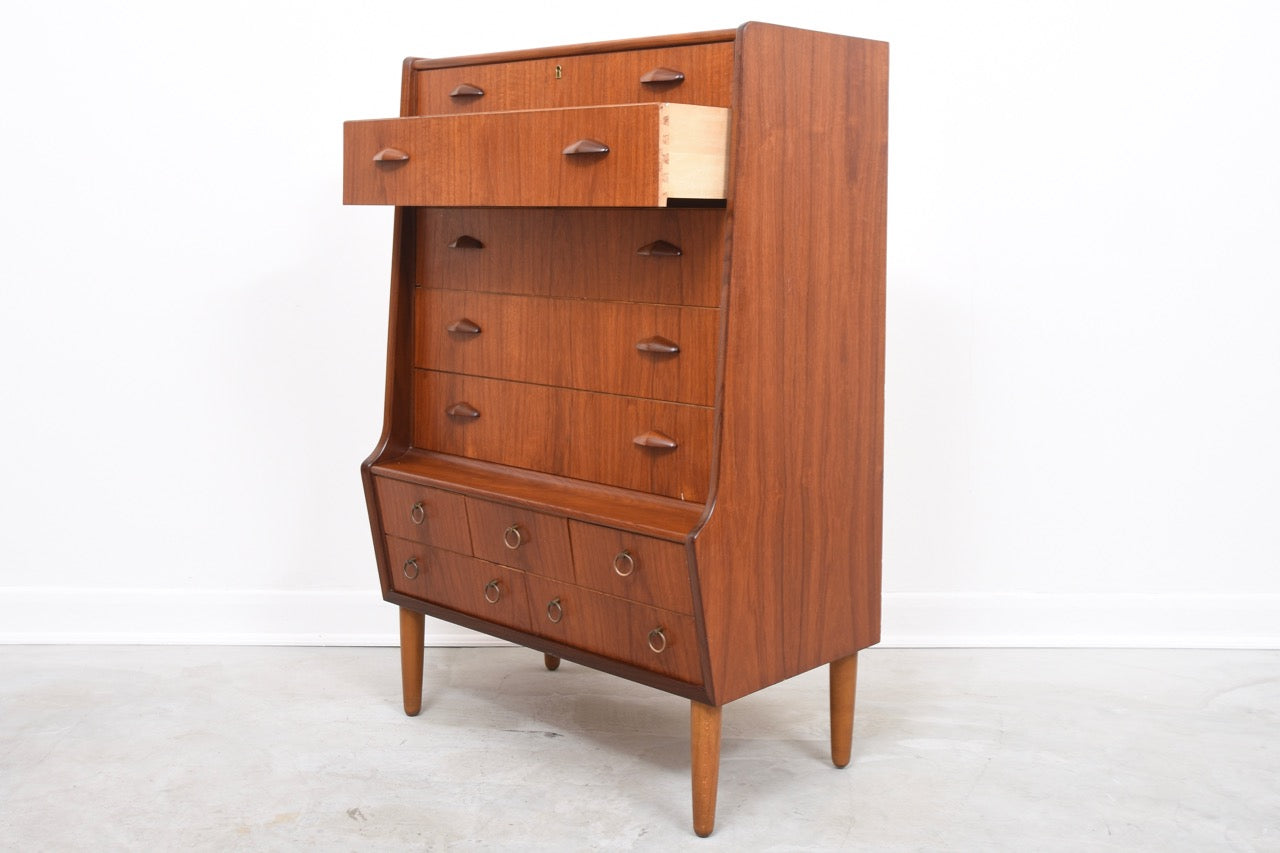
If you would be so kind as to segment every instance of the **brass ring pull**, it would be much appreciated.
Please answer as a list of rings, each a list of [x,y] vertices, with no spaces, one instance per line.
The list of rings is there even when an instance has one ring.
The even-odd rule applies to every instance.
[[[501,597],[501,589],[498,579],[493,579],[488,582],[484,588],[484,597],[487,602],[491,604],[497,604]]]
[[[662,625],[652,629],[648,634],[648,647],[656,654],[661,654],[667,647],[667,641]]]
[[[414,503],[410,511],[410,517],[413,524],[420,525],[424,523],[426,515],[424,504],[421,501]]]
[[[635,568],[635,561],[628,549],[624,549],[613,557],[612,565],[616,574],[621,577],[629,577],[633,572]]]
[[[419,565],[416,558],[410,558],[402,564],[402,572],[405,578],[411,580],[416,579],[419,574]]]
[[[548,603],[546,610],[548,620],[553,623],[559,623],[563,617],[563,609],[560,598],[556,597]]]
[[[517,524],[512,524],[503,532],[503,542],[506,547],[511,550],[516,550],[524,543],[524,534],[522,528]]]

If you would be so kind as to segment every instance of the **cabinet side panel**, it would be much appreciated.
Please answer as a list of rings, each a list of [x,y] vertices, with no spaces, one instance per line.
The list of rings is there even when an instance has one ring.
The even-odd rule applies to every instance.
[[[714,508],[695,543],[716,702],[721,704],[879,641],[881,561],[888,45],[881,43],[750,23],[740,30],[730,185],[731,240],[719,478]]]

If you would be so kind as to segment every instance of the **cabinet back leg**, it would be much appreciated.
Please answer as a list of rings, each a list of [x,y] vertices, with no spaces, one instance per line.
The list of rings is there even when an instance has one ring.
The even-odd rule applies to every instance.
[[[415,716],[421,711],[424,656],[425,624],[424,614],[402,607],[400,611],[400,651],[401,657],[403,702],[405,713],[410,716]]]
[[[708,837],[714,829],[720,756],[721,730],[721,707],[706,705],[696,701],[691,701],[691,765],[693,820],[695,834],[701,837]]]
[[[844,768],[850,762],[857,666],[857,652],[852,655],[831,662],[829,666],[831,733],[831,753],[833,764],[838,768]]]
[[[553,655],[544,653],[544,664],[547,670],[553,671],[559,668],[560,662],[560,657]]]

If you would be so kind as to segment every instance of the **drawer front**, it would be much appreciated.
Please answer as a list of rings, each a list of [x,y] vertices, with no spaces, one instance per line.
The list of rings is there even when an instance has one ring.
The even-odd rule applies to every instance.
[[[466,498],[476,556],[495,563],[515,567],[546,576],[567,579],[573,579],[573,566],[566,522],[564,518],[484,500]]]
[[[420,212],[418,282],[425,287],[555,297],[717,307],[721,292],[724,210],[714,209],[585,210],[569,209],[498,210],[485,208],[437,208]]]
[[[712,412],[710,408],[415,369],[412,435],[416,447],[692,501],[705,501],[709,485]]]
[[[471,554],[471,543],[464,500],[459,494],[383,477],[375,477],[375,488],[383,530],[387,535],[429,544],[441,548],[466,554]]]
[[[728,110],[681,104],[643,104],[635,105],[357,121],[344,124],[344,203],[420,206],[665,206],[668,198],[724,198]]]
[[[533,633],[573,646],[689,682],[701,681],[695,622],[692,617],[626,601],[573,585],[529,576],[527,582],[529,597],[529,611]]]
[[[428,69],[415,72],[417,114],[424,115],[567,107],[664,101],[730,107],[733,42],[707,44]],[[662,80],[673,75],[662,73],[662,69],[682,74],[683,80]],[[650,82],[642,82],[648,74]]]
[[[712,309],[481,294],[464,291],[420,289],[417,303],[416,366],[444,371],[710,406],[714,396],[715,348],[718,310]]]
[[[571,520],[569,526],[577,584],[632,601],[645,603],[686,614],[693,613],[691,589],[686,553],[683,545],[610,528]]]
[[[524,573],[517,570],[393,537],[387,537],[387,550],[390,562],[391,587],[398,592],[469,615],[525,631],[530,631]]]

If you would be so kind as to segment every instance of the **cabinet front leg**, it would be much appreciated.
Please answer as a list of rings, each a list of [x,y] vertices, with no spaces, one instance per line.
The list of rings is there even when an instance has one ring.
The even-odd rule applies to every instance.
[[[850,762],[857,667],[857,653],[831,662],[829,666],[831,733],[831,753],[833,764],[838,768],[844,768]]]
[[[400,649],[401,657],[403,702],[405,713],[410,716],[415,716],[421,711],[424,656],[425,624],[424,614],[402,607],[400,611]]]
[[[694,831],[699,837],[708,837],[714,829],[719,770],[721,735],[721,707],[706,705],[696,701],[691,701],[691,757],[692,797]]]

